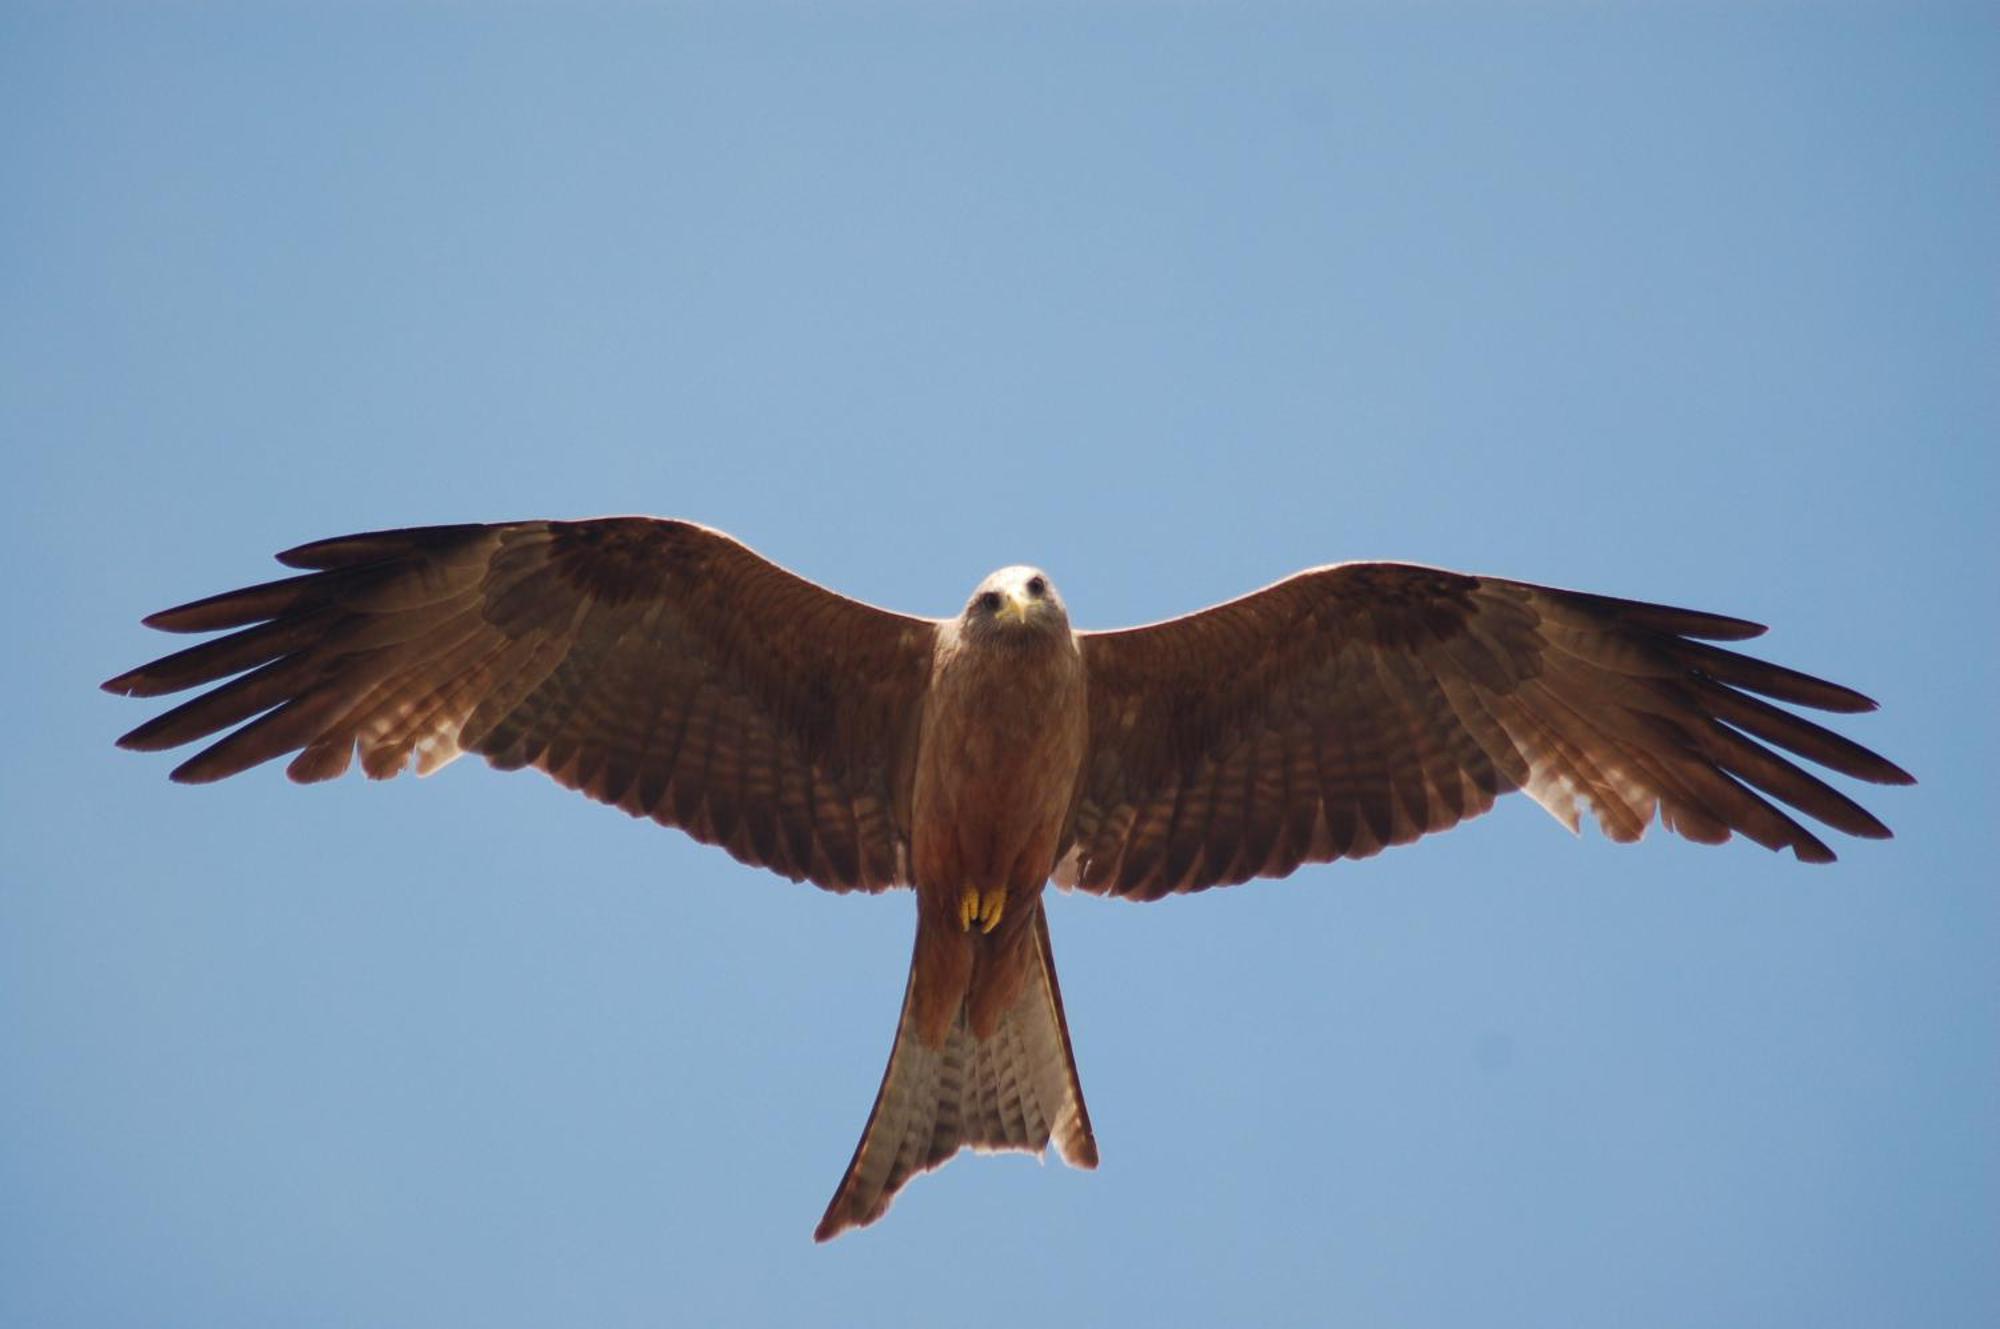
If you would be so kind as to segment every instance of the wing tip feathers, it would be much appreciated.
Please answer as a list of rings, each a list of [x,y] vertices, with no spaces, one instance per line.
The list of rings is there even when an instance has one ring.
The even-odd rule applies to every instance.
[[[231,772],[212,769],[202,764],[204,753],[188,760],[175,767],[169,774],[170,781],[184,785],[200,785],[214,783],[226,777]]]

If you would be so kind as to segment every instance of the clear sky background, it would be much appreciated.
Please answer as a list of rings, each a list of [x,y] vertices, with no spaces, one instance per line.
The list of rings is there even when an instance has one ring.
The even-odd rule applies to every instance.
[[[0,604],[7,734],[0,775],[0,1323],[25,1326],[670,1325],[689,1323],[1970,1326],[2000,1323],[2000,893],[1994,877],[1996,439],[2000,439],[2000,22],[1991,6],[1484,6],[108,7],[0,9]],[[1524,798],[1457,832],[1365,862],[1147,907],[1054,896],[1051,925],[1103,1169],[970,1156],[912,1184],[883,1223],[821,1249],[808,1236],[857,1138],[890,1044],[914,918],[909,895],[842,899],[784,882],[535,779],[462,762],[433,780],[290,787],[275,769],[193,790],[111,740],[159,708],[98,694],[97,681],[175,644],[136,625],[146,611],[279,573],[268,554],[308,539],[384,525],[615,512],[697,517],[825,584],[906,611],[946,614],[996,565],[1046,565],[1085,627],[1178,615],[1318,562],[1391,556],[1709,608],[1773,624],[1760,651],[1875,694],[1884,708],[1839,727],[1911,768],[1921,786],[1860,793],[1900,834],[1815,870],[1751,847],[1574,839]]]

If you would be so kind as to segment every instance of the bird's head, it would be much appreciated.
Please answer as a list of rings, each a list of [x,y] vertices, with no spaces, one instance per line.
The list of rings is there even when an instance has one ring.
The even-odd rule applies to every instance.
[[[1014,566],[1001,569],[987,576],[973,592],[960,619],[966,633],[982,638],[1019,640],[1046,635],[1068,635],[1070,628],[1065,605],[1047,575],[1034,567]]]

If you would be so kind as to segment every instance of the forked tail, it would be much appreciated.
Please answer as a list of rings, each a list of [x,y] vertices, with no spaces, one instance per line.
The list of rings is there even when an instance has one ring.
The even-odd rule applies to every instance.
[[[895,1043],[870,1117],[845,1175],[814,1235],[821,1242],[880,1218],[903,1185],[914,1175],[936,1168],[967,1146],[979,1151],[1017,1150],[1040,1154],[1053,1139],[1064,1161],[1077,1168],[1095,1168],[1098,1156],[1078,1078],[1056,978],[1045,916],[1037,901],[1035,921],[1035,970],[988,1040],[974,1037],[963,1005],[942,1047],[927,1047],[916,1034],[911,992],[907,987]]]

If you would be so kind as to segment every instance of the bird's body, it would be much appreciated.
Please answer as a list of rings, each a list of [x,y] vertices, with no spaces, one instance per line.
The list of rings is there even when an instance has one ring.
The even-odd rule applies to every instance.
[[[531,765],[594,798],[723,846],[740,860],[837,891],[914,887],[918,928],[898,1032],[868,1126],[816,1235],[823,1239],[880,1217],[904,1182],[963,1149],[1057,1149],[1077,1167],[1098,1160],[1060,998],[1041,893],[1052,875],[1086,892],[1142,900],[1289,873],[1302,863],[1363,857],[1486,811],[1498,795],[1521,788],[1574,829],[1586,807],[1612,839],[1635,840],[1652,820],[1709,844],[1738,834],[1818,863],[1833,853],[1765,794],[1847,834],[1886,838],[1883,823],[1780,752],[1877,784],[1910,782],[1895,764],[1758,696],[1840,712],[1874,708],[1854,691],[1708,644],[1762,632],[1742,619],[1407,565],[1374,562],[1313,569],[1212,609],[1138,629],[1078,633],[1045,573],[1014,566],[989,576],[955,618],[915,619],[848,600],[780,569],[724,535],[686,522],[610,518],[386,531],[321,541],[279,556],[306,574],[190,603],[146,620],[166,630],[229,632],[109,681],[108,690],[147,697],[232,679],[131,731],[120,743],[154,751],[232,731],[175,770],[179,781],[213,781],[290,752],[294,780],[327,780],[358,756],[370,777],[434,770],[469,751],[506,770]]]
[[[852,1166],[820,1227],[821,1238],[876,1218],[911,1171],[943,1161],[962,1146],[1043,1148],[1055,1125],[1066,1158],[1093,1167],[1096,1157],[1053,973],[1040,897],[1070,833],[1076,783],[1088,737],[1085,679],[1078,642],[1046,576],[1032,569],[1008,568],[982,582],[962,618],[940,624],[919,732],[910,831],[910,855],[919,915],[908,992],[884,1084]],[[964,1099],[981,1091],[981,1074],[991,1083],[984,1120]],[[1001,1105],[1009,1098],[1031,1102],[1011,1123]],[[967,1063],[954,1083],[936,1084],[954,1059]]]
[[[1088,728],[1084,674],[1078,646],[1062,608],[1048,589],[1030,597],[1021,586],[1047,580],[1031,569],[1010,569],[994,574],[977,594],[1004,594],[1003,609],[941,626],[919,737],[911,836],[912,879],[920,902],[913,994],[918,1035],[935,1046],[965,1000],[975,1037],[990,1037],[1001,1012],[1013,1006],[1026,977],[1034,930],[1029,925],[1068,833],[1076,779],[1049,779],[1049,772],[1080,773]],[[968,892],[1002,901],[988,931],[965,928],[960,917]],[[999,615],[1018,606],[1018,617],[1002,622]]]

